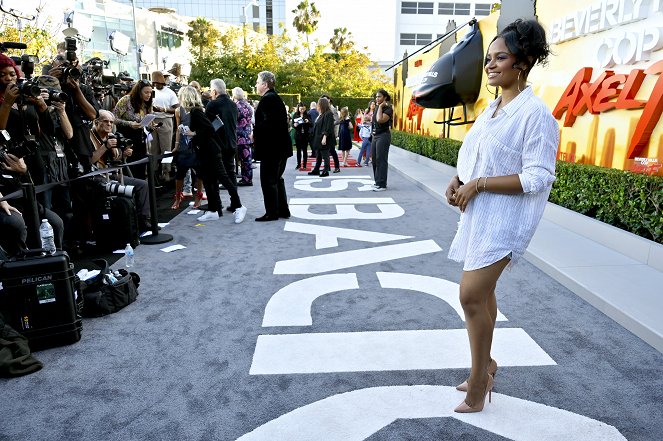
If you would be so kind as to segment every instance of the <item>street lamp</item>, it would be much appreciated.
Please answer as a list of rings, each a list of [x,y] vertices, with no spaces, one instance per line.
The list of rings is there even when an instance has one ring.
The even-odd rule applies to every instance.
[[[259,4],[258,0],[250,0],[250,1],[245,4],[247,5],[242,6],[242,10],[243,32],[243,39],[244,47],[246,47],[246,27],[248,19],[246,12],[246,8],[250,6],[259,6]]]

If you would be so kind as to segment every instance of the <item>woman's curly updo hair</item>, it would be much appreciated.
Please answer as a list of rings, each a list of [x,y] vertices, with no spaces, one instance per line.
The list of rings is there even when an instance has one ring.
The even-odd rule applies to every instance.
[[[515,56],[518,63],[524,63],[527,67],[526,71],[529,72],[536,64],[547,65],[547,59],[550,54],[549,46],[546,40],[546,34],[544,28],[534,19],[518,19],[505,27],[494,39],[502,38],[511,53]]]

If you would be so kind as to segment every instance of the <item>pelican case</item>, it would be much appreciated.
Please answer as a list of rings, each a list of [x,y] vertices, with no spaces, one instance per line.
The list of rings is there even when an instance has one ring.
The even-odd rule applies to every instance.
[[[0,312],[4,316],[6,323],[28,339],[31,350],[35,350],[74,343],[80,340],[82,328],[80,312],[81,303],[77,302],[77,291],[78,279],[74,272],[74,268],[66,252],[59,251],[51,255],[42,255],[41,250],[30,250],[21,255],[0,263],[0,280],[3,288],[0,292]]]

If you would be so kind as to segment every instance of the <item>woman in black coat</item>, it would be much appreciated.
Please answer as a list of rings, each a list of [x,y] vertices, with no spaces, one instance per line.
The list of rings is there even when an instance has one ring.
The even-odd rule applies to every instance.
[[[317,153],[316,158],[316,163],[314,169],[307,174],[312,175],[318,175],[322,177],[329,176],[330,166],[329,157],[330,149],[334,149],[336,145],[336,141],[334,129],[334,117],[330,107],[330,101],[326,98],[320,98],[318,102],[318,110],[320,114],[314,125],[311,142]],[[324,159],[324,169],[320,173],[320,165]]]
[[[297,104],[297,109],[293,117],[293,121],[295,130],[295,142],[297,150],[297,163],[296,170],[307,167],[308,153],[308,145],[310,137],[310,129],[312,125],[311,118],[307,110],[306,105],[301,102]],[[302,160],[302,155],[303,157],[303,163]]]
[[[190,122],[189,131],[184,134],[192,137],[192,142],[201,165],[201,172],[204,186],[207,192],[208,204],[208,211],[203,215],[198,217],[198,221],[205,221],[218,220],[222,213],[222,206],[219,194],[219,180],[227,188],[231,198],[231,206],[237,207],[235,215],[235,223],[240,223],[244,218],[247,209],[241,205],[236,188],[230,185],[229,178],[222,161],[222,153],[220,141],[212,124],[206,114],[200,96],[191,85],[183,87],[192,89],[189,94],[189,89],[180,94],[180,104],[190,115]]]

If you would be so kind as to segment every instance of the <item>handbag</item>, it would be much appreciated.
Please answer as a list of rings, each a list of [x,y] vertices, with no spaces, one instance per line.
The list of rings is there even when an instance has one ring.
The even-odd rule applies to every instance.
[[[81,291],[84,297],[83,312],[83,317],[101,317],[118,311],[135,301],[138,295],[138,287],[140,283],[140,277],[135,272],[129,272],[124,269],[119,269],[120,278],[116,278],[112,273],[106,260],[102,259],[94,259],[92,262],[100,268],[100,273],[96,276],[85,281],[81,281]]]

